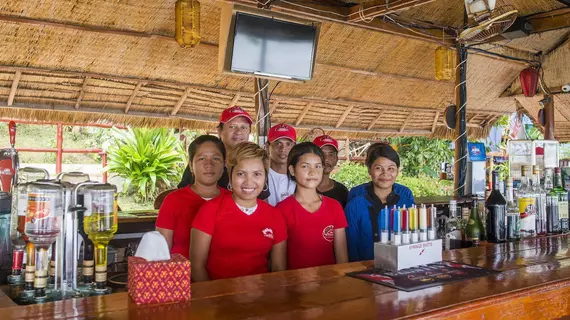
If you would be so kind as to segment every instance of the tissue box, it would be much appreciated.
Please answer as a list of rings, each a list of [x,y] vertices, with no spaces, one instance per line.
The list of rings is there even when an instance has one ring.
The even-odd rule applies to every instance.
[[[178,302],[186,302],[190,300],[191,296],[191,276],[190,261],[180,254],[173,254],[170,260],[160,261],[147,261],[146,259],[138,257],[128,257],[128,292],[130,296],[136,304],[148,304]]]

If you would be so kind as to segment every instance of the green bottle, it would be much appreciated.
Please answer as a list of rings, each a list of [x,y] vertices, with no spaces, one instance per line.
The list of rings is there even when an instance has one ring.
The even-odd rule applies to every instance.
[[[483,225],[478,213],[477,201],[476,198],[473,202],[473,206],[467,224],[465,232],[466,238],[467,241],[471,241],[475,244],[479,244],[482,239],[483,239],[484,235],[484,230]]]

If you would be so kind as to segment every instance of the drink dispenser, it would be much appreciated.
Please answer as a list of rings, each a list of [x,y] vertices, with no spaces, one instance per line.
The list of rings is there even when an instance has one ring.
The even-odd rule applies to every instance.
[[[64,191],[62,186],[54,183],[40,182],[34,182],[27,184],[26,189],[28,199],[25,220],[25,227],[24,231],[30,242],[34,245],[36,252],[34,282],[34,288],[36,300],[43,300],[47,297],[48,257],[48,251],[50,247],[56,240],[61,231],[62,225]]]

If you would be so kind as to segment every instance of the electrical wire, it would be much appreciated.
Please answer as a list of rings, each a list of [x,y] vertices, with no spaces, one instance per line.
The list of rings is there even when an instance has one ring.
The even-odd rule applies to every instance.
[[[519,58],[502,54],[496,53],[494,52],[481,49],[472,47],[466,47],[468,50],[487,54],[507,59],[516,61],[525,62],[531,64],[531,65],[536,64],[536,68],[541,68],[542,65],[540,61],[536,60],[532,60]]]
[[[284,0],[281,0],[281,2],[296,6],[303,8],[308,9],[312,11],[317,12],[326,13],[342,17],[343,19],[347,17],[343,14],[340,14],[336,12],[333,11],[323,10],[318,9],[303,5],[288,1]]]

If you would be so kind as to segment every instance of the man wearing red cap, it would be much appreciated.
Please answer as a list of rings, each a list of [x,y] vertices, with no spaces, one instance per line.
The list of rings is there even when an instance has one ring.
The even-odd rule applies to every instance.
[[[234,106],[224,110],[220,116],[218,128],[218,134],[223,143],[226,150],[226,154],[229,154],[234,147],[241,142],[248,141],[251,130],[251,126],[253,122],[251,117],[245,110],[238,106]],[[187,166],[186,168],[181,181],[178,185],[178,188],[182,188],[190,184],[194,184],[194,177]],[[217,183],[220,187],[231,190],[228,173],[226,168],[224,168],[224,172]],[[269,196],[268,188],[265,188],[259,196],[259,198],[264,200],[268,198]]]
[[[268,203],[274,206],[278,203],[294,193],[296,186],[295,182],[288,177],[287,172],[287,163],[289,152],[296,142],[296,132],[294,128],[286,124],[281,123],[271,127],[268,134],[268,146],[270,162],[270,168],[268,178],[269,189],[270,195],[268,199]]]
[[[324,163],[323,178],[316,190],[321,194],[334,199],[338,201],[342,206],[344,208],[347,202],[348,194],[348,189],[342,184],[330,178],[330,175],[336,166],[338,161],[338,142],[329,135],[323,135],[314,139],[313,143],[320,147],[323,152],[324,158]]]

